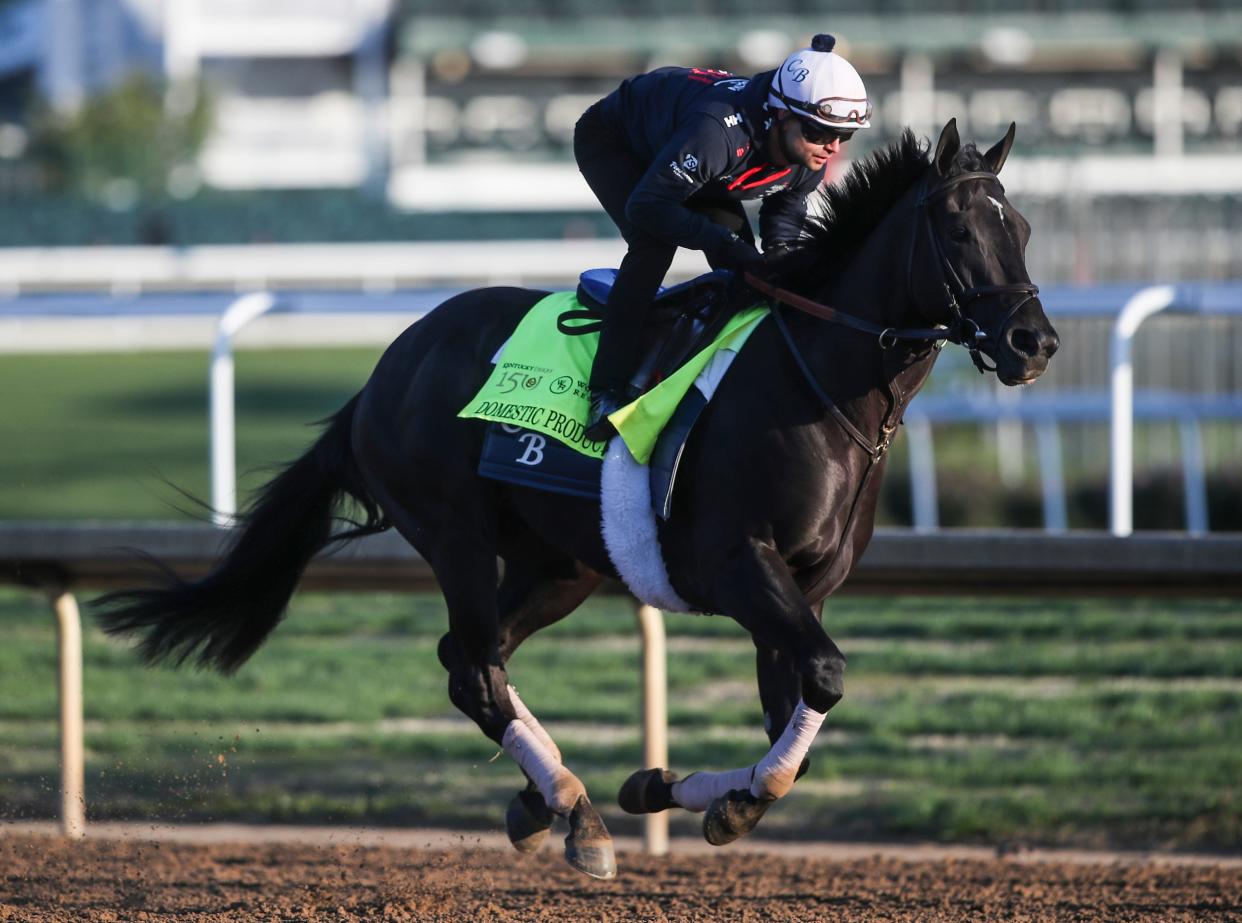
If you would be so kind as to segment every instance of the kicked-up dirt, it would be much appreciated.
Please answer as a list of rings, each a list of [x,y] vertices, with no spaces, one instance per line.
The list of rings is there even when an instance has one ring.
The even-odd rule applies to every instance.
[[[878,855],[831,858],[810,846],[802,857],[787,845],[780,854],[724,850],[653,858],[633,851],[619,854],[619,877],[609,882],[593,881],[570,869],[552,848],[531,856],[489,847],[417,848],[356,842],[197,842],[94,838],[76,842],[22,832],[0,832],[0,921],[456,921],[928,921],[932,920],[1163,921],[1242,920],[1242,865],[1135,860],[1061,861],[1054,859]]]

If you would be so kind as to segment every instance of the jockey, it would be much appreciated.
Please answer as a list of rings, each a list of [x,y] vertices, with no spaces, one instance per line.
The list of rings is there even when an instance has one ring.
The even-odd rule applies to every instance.
[[[606,417],[636,396],[629,380],[637,360],[645,316],[679,246],[704,251],[712,268],[758,272],[764,264],[741,201],[762,197],[758,224],[768,256],[798,240],[806,213],[806,197],[822,183],[827,163],[857,129],[869,127],[872,107],[860,76],[846,60],[832,51],[836,39],[821,33],[808,48],[790,54],[778,69],[742,79],[720,70],[666,67],[625,80],[613,93],[591,106],[575,125],[574,152],[580,171],[629,246],[610,293],[591,379],[587,437],[603,441],[615,432]]]

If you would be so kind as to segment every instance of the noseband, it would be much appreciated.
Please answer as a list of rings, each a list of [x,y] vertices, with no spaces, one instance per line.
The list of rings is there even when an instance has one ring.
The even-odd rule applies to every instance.
[[[965,316],[962,305],[969,305],[974,299],[994,295],[1021,295],[997,328],[998,336],[1018,310],[1038,294],[1038,286],[1029,282],[967,287],[949,258],[936,231],[928,204],[939,198],[960,183],[974,180],[991,182],[1003,189],[996,174],[985,171],[971,171],[950,177],[930,188],[930,179],[924,181],[922,191],[914,206],[922,212],[924,221],[916,223],[911,239],[906,272],[907,292],[912,304],[919,304],[912,291],[913,265],[920,225],[924,227],[939,270],[946,298],[946,306],[953,320],[947,329],[945,338],[966,348],[979,372],[996,371],[996,367],[987,365],[980,351],[981,343],[989,337],[972,318]]]

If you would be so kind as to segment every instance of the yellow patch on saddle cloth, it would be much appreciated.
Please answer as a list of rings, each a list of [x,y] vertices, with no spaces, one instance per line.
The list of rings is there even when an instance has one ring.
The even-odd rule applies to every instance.
[[[559,292],[546,297],[531,307],[503,348],[488,381],[457,416],[509,424],[545,434],[590,457],[603,458],[607,443],[586,439],[583,432],[589,409],[588,378],[599,338],[598,331],[569,337],[558,330],[558,319],[563,312],[582,309],[575,292]],[[638,463],[647,464],[662,428],[712,356],[722,349],[738,350],[769,309],[764,304],[741,311],[728,322],[715,340],[654,388],[609,417]]]

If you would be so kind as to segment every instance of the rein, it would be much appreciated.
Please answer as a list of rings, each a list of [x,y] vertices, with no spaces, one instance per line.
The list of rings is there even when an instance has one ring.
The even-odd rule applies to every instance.
[[[985,171],[970,171],[953,176],[928,189],[930,179],[924,180],[915,208],[922,211],[924,222],[915,224],[907,257],[906,285],[911,304],[918,304],[912,293],[913,262],[920,226],[924,226],[940,272],[952,324],[921,328],[902,328],[880,325],[781,288],[747,271],[743,277],[744,283],[773,301],[772,315],[803,376],[816,396],[847,434],[866,451],[873,463],[878,462],[889,448],[896,427],[889,421],[882,428],[879,442],[873,443],[856,427],[827,395],[812,372],[788,329],[779,309],[782,304],[823,320],[876,336],[879,347],[886,351],[900,340],[923,341],[948,341],[966,348],[980,373],[997,369],[986,364],[979,346],[988,336],[973,319],[965,316],[961,306],[981,297],[1000,294],[1023,295],[1009,311],[997,330],[1003,330],[1015,313],[1039,292],[1038,286],[1029,282],[967,287],[948,258],[926,206],[960,183],[973,180],[988,181],[1000,185],[996,174]]]
[[[980,355],[979,343],[989,337],[973,319],[965,316],[959,298],[967,305],[976,298],[999,294],[1024,294],[1008,312],[998,329],[1003,329],[1015,313],[1038,293],[1038,286],[1029,282],[967,287],[948,257],[932,223],[930,211],[924,207],[961,182],[981,179],[999,184],[996,174],[984,171],[973,171],[952,176],[921,194],[914,207],[924,214],[924,225],[941,274],[948,309],[954,320],[952,324],[923,328],[903,328],[882,326],[778,287],[749,272],[744,274],[746,284],[779,304],[786,304],[802,312],[830,322],[876,336],[881,349],[887,349],[900,340],[944,340],[967,348],[980,371],[995,371],[995,367],[986,365]],[[911,290],[914,252],[917,244],[918,228],[916,224],[907,258],[907,291],[912,303],[918,304]]]
[[[786,304],[802,312],[833,323],[877,336],[881,348],[887,348],[900,339],[916,340],[930,340],[951,339],[952,330],[943,326],[924,328],[898,328],[882,326],[815,301],[767,282],[747,271],[744,275],[745,283],[779,304]]]

